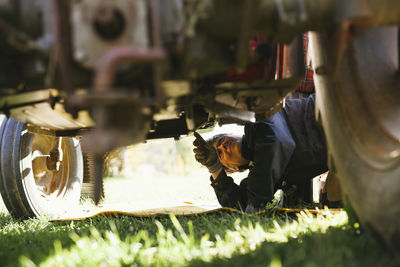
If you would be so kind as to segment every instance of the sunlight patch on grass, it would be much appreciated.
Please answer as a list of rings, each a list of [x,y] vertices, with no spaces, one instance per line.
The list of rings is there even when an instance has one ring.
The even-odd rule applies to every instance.
[[[265,242],[286,242],[291,239],[311,233],[323,233],[332,227],[341,227],[347,223],[347,216],[344,211],[337,214],[313,215],[307,212],[299,213],[297,220],[289,221],[278,221],[273,219],[272,227],[248,220],[243,217],[235,220],[233,229],[225,231],[224,235],[217,234],[213,237],[206,233],[199,238],[191,220],[187,221],[187,225],[182,225],[175,216],[169,216],[173,227],[167,228],[158,220],[154,221],[157,227],[156,235],[152,237],[146,230],[140,230],[133,235],[129,235],[125,238],[121,238],[117,228],[111,220],[109,229],[102,234],[98,229],[92,228],[89,235],[83,237],[73,232],[70,236],[75,243],[69,248],[62,248],[60,241],[54,241],[54,253],[39,265],[43,266],[79,266],[98,265],[115,266],[136,264],[141,265],[172,266],[181,266],[186,265],[197,258],[205,263],[217,258],[229,258],[236,254],[245,254],[255,250],[261,244]],[[22,255],[20,262],[22,266],[34,266],[32,260]],[[280,259],[270,258],[271,266],[280,266]],[[268,217],[264,220],[272,220]]]

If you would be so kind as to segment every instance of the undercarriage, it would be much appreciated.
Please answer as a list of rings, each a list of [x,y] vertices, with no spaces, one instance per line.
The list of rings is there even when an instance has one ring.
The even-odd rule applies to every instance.
[[[216,124],[235,123],[241,124],[267,118],[282,108],[286,96],[305,75],[302,33],[310,32],[311,60],[315,79],[318,118],[323,126],[328,140],[330,170],[340,178],[345,198],[366,228],[380,236],[390,248],[400,249],[400,206],[397,201],[400,188],[400,110],[399,42],[400,4],[394,0],[360,0],[354,1],[336,0],[197,0],[114,0],[8,0],[0,2],[0,96],[0,153],[0,189],[7,208],[16,216],[27,217],[59,211],[64,202],[77,202],[81,186],[83,173],[82,152],[90,155],[90,172],[94,186],[93,197],[97,203],[102,195],[103,154],[115,148],[158,138],[175,138],[211,128]],[[53,199],[61,202],[50,207]]]

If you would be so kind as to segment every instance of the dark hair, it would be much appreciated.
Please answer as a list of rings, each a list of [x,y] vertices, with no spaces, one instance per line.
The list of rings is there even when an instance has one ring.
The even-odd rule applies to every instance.
[[[217,134],[210,138],[205,141],[212,146],[220,139],[223,137],[227,136],[229,134]],[[249,170],[249,164],[248,164],[237,167],[239,168],[238,172],[242,172],[247,170],[248,168]],[[234,173],[227,168],[227,167],[222,164],[223,167],[225,171],[229,173]]]
[[[206,140],[206,142],[212,146],[220,139],[225,136],[229,134],[218,134],[216,135],[215,135],[212,137]]]

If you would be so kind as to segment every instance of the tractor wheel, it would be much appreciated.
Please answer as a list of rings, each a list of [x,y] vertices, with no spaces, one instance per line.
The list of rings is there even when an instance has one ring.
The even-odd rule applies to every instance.
[[[8,210],[13,216],[25,218],[39,216],[45,214],[52,216],[57,216],[77,205],[80,199],[81,187],[83,176],[83,165],[82,154],[79,140],[67,137],[58,137],[36,134],[28,132],[24,124],[13,119],[7,119],[5,115],[0,115],[0,191],[4,202]],[[48,162],[51,153],[56,146],[59,155],[58,160],[58,167],[50,166]]]
[[[388,247],[395,251],[400,252],[400,105],[399,48],[398,27],[393,27],[369,29],[358,35],[340,52],[332,39],[328,39],[326,33],[311,33],[310,42],[313,48],[312,55],[312,60],[315,73],[317,116],[322,123],[327,139],[330,169],[339,177],[344,197],[348,205],[353,209],[364,228],[384,242]]]

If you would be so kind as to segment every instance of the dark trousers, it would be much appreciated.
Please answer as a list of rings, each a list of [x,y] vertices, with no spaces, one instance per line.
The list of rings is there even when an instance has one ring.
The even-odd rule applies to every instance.
[[[311,179],[298,184],[288,184],[282,187],[282,189],[284,193],[284,200],[283,205],[286,207],[290,207],[313,203],[313,198],[312,181]]]

